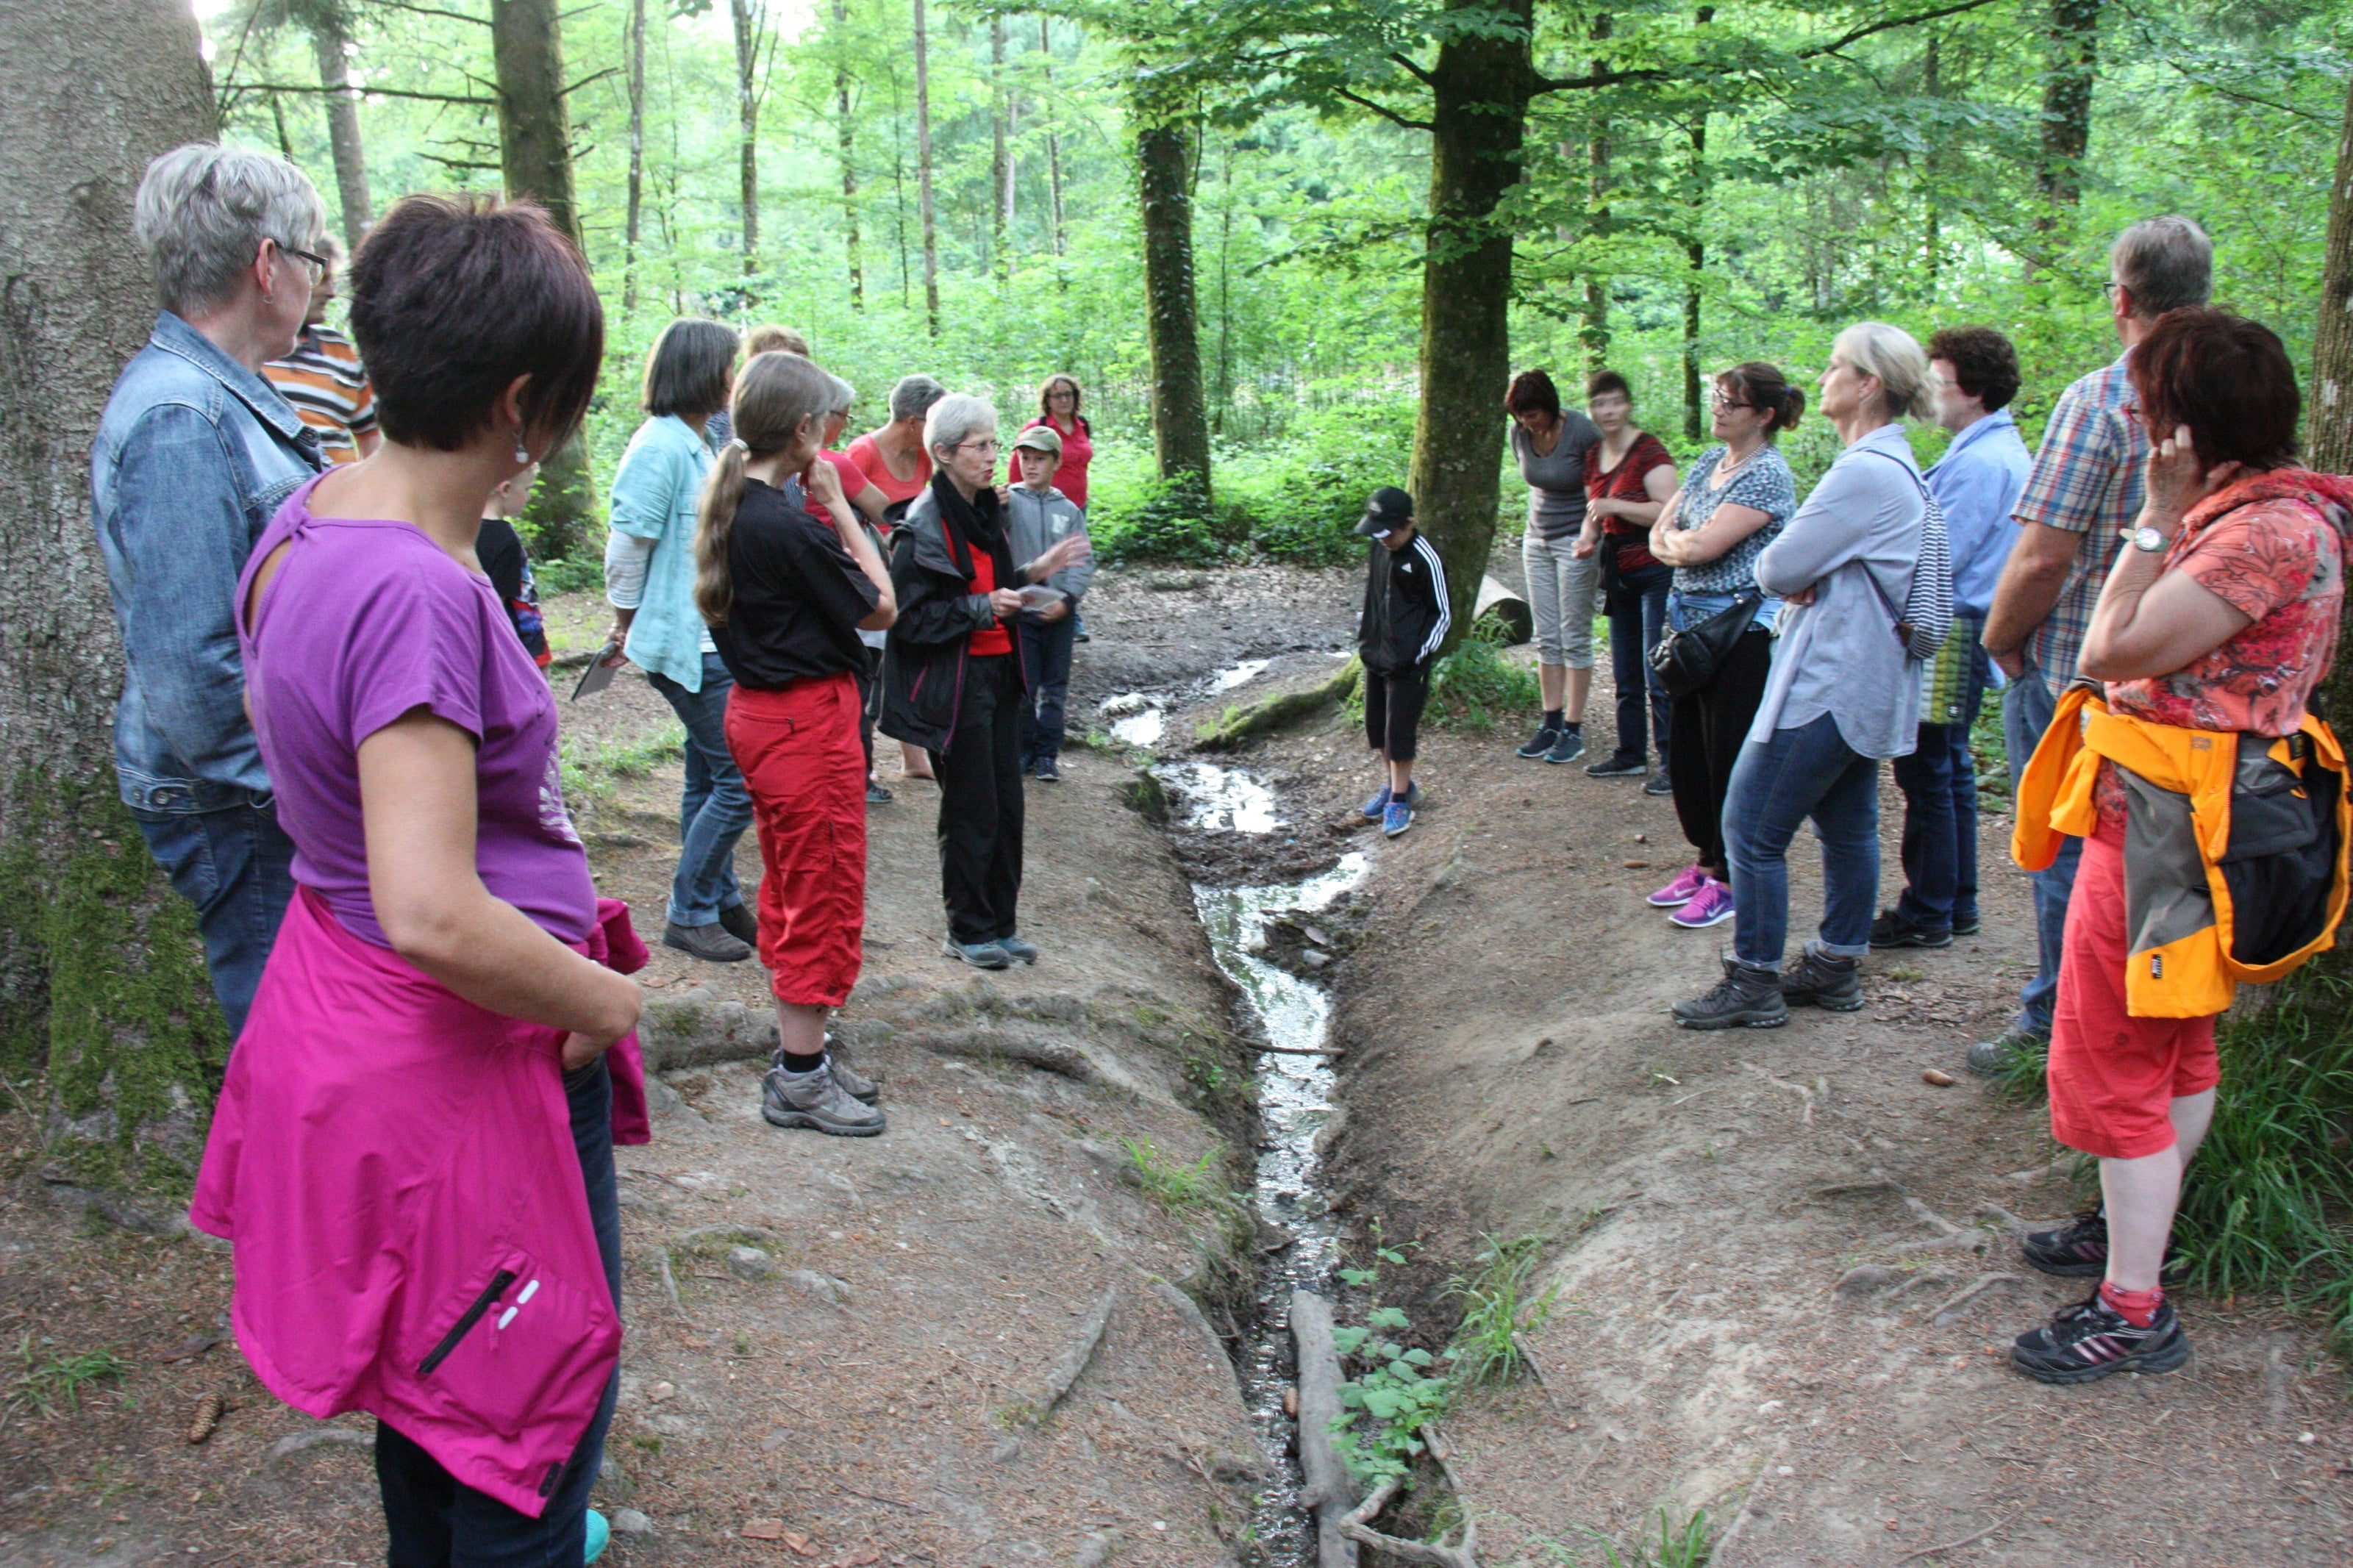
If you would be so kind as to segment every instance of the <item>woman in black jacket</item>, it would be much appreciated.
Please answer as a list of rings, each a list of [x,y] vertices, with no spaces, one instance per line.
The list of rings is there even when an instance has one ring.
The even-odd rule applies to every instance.
[[[987,970],[1036,961],[1039,950],[1018,935],[1017,907],[1021,876],[1024,805],[1018,749],[1029,692],[1010,626],[1021,608],[1020,588],[995,492],[998,415],[984,399],[953,394],[932,405],[923,435],[934,473],[909,508],[894,542],[892,573],[899,613],[885,647],[883,733],[928,751],[942,793],[937,831],[948,929],[942,951],[948,956]],[[1029,563],[1027,577],[1039,582],[1071,563],[1084,540],[1075,534]]]

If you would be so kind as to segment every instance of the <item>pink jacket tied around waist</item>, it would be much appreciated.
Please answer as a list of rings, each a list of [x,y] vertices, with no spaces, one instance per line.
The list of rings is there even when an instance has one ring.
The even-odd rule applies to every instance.
[[[623,1332],[595,1241],[560,1073],[561,1031],[501,1016],[460,999],[397,955],[344,931],[318,894],[302,889],[290,904],[227,1075],[189,1215],[196,1227],[236,1243],[235,1335],[256,1373],[275,1395],[317,1418],[365,1409],[421,1445],[459,1480],[533,1517],[585,1433],[617,1363]],[[616,1142],[647,1142],[642,1061],[633,1035],[610,1049]],[[586,952],[624,973],[643,966],[648,955],[619,901],[606,900]]]

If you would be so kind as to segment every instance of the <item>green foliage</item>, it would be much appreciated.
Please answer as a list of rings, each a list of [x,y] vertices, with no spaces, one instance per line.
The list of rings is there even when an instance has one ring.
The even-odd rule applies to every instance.
[[[602,588],[604,582],[604,569],[601,560],[582,559],[571,560],[557,559],[544,562],[534,560],[531,565],[533,578],[542,595],[547,597],[587,588]]]
[[[1098,554],[1109,562],[1155,562],[1199,565],[1225,558],[1229,546],[1219,537],[1222,531],[1197,477],[1187,474],[1170,480],[1147,477],[1111,500],[1091,496],[1090,532]]]
[[[1310,565],[1350,564],[1363,558],[1366,542],[1353,532],[1370,491],[1384,485],[1405,485],[1415,416],[1412,403],[1395,400],[1352,404],[1303,416],[1293,425],[1292,437],[1276,446],[1227,458],[1218,469],[1217,487],[1222,503],[1241,510],[1252,547],[1270,559]]]
[[[1344,1359],[1356,1358],[1365,1368],[1357,1377],[1341,1384],[1338,1393],[1345,1413],[1333,1420],[1334,1447],[1358,1481],[1369,1487],[1405,1474],[1426,1447],[1419,1430],[1444,1412],[1454,1390],[1451,1379],[1435,1369],[1438,1359],[1426,1350],[1405,1345],[1390,1336],[1411,1329],[1410,1318],[1401,1308],[1382,1305],[1375,1297],[1364,1326],[1335,1329],[1335,1348]],[[1377,1291],[1381,1264],[1403,1265],[1406,1253],[1381,1244],[1377,1225],[1372,1267],[1339,1268],[1340,1279],[1353,1289]]]
[[[94,1383],[117,1380],[129,1369],[129,1363],[109,1348],[100,1348],[69,1356],[47,1353],[36,1348],[30,1331],[22,1333],[15,1353],[20,1369],[14,1382],[10,1405],[29,1407],[44,1419],[79,1410],[82,1391]]]
[[[1200,1206],[1223,1205],[1227,1200],[1211,1176],[1223,1151],[1214,1144],[1189,1166],[1162,1152],[1152,1139],[1122,1141],[1129,1157],[1128,1179],[1172,1215]]]
[[[684,755],[685,733],[682,726],[673,721],[652,735],[635,742],[607,742],[592,750],[569,738],[558,742],[564,789],[568,799],[584,800],[609,795],[616,780],[641,778],[664,763]]]
[[[1488,1235],[1478,1274],[1467,1279],[1457,1275],[1444,1287],[1444,1294],[1465,1303],[1462,1317],[1447,1353],[1461,1382],[1469,1386],[1514,1383],[1528,1367],[1519,1335],[1539,1331],[1549,1320],[1557,1298],[1556,1284],[1532,1298],[1527,1294],[1530,1280],[1540,1261],[1541,1237],[1526,1237],[1507,1242]]]
[[[1479,620],[1455,649],[1439,659],[1433,669],[1428,711],[1432,721],[1482,735],[1492,729],[1498,714],[1530,712],[1540,704],[1541,695],[1537,677],[1528,666],[1508,660],[1503,652],[1509,634],[1493,614]]]
[[[1714,1527],[1704,1510],[1695,1510],[1678,1525],[1670,1508],[1662,1504],[1655,1512],[1659,1533],[1655,1554],[1648,1542],[1636,1542],[1630,1556],[1621,1556],[1612,1542],[1597,1531],[1588,1531],[1600,1548],[1602,1568],[1703,1568],[1711,1559],[1714,1547]],[[1570,1561],[1566,1552],[1555,1545],[1553,1553],[1563,1562]]]

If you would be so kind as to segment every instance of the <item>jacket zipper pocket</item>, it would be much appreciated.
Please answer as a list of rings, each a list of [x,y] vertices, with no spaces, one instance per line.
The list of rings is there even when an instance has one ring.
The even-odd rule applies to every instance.
[[[465,1336],[518,1277],[514,1271],[501,1268],[495,1273],[488,1286],[419,1366],[418,1375],[429,1375],[451,1354]]]

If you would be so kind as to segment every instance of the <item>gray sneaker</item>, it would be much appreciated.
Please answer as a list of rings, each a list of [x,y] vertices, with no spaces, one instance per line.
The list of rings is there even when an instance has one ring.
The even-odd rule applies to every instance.
[[[943,938],[942,954],[976,967],[990,970],[1000,970],[1009,967],[1014,959],[1000,942],[993,941],[976,943],[959,943],[951,935]]]
[[[1564,764],[1573,762],[1585,753],[1586,744],[1580,727],[1562,731],[1553,745],[1545,754],[1544,760],[1550,764]]]
[[[836,1081],[853,1098],[871,1103],[879,1099],[879,1086],[852,1068],[840,1058],[839,1043],[829,1032],[824,1036],[824,1058]],[[783,1065],[783,1052],[780,1047],[771,1057],[771,1068],[780,1068]]]
[[[1039,958],[1039,951],[1035,945],[1017,936],[1008,935],[997,939],[997,944],[1014,961],[1026,964],[1034,964]]]
[[[1977,1042],[1968,1048],[1966,1059],[1968,1070],[1978,1077],[1990,1079],[2002,1077],[2021,1055],[2047,1050],[2047,1039],[2042,1036],[2013,1030],[1991,1040]]]
[[[772,1067],[764,1078],[762,1112],[766,1122],[782,1128],[808,1127],[831,1135],[858,1137],[880,1135],[886,1128],[884,1113],[852,1098],[830,1064],[807,1073],[790,1073],[780,1066]]]

